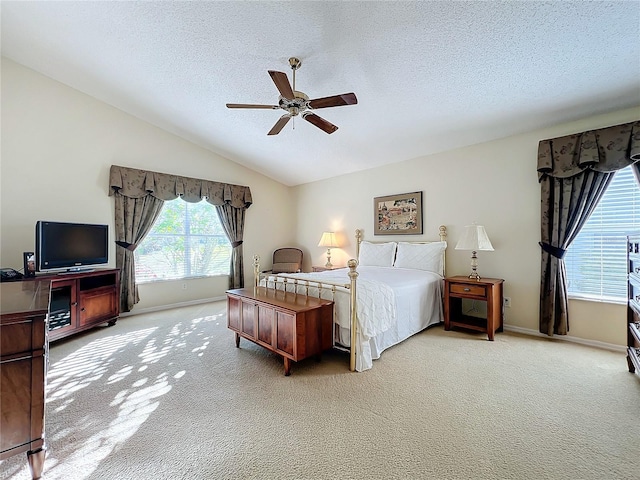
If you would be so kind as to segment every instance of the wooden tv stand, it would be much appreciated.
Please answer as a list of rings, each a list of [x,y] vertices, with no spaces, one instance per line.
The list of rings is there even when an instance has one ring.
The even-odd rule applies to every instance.
[[[240,336],[284,357],[284,376],[290,376],[291,360],[298,362],[313,355],[319,358],[322,351],[332,348],[333,316],[333,305],[332,301],[262,287],[231,290],[227,291],[227,310],[228,328],[235,332],[236,347],[239,347]]]
[[[80,332],[104,323],[114,325],[118,319],[120,304],[120,269],[96,269],[91,271],[36,276],[36,279],[45,279],[51,281],[51,296],[49,318],[49,340],[54,341]]]

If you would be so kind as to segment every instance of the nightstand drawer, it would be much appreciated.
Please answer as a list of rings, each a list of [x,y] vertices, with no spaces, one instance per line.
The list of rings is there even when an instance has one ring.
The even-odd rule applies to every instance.
[[[465,295],[470,295],[482,297],[486,297],[486,286],[482,285],[476,285],[462,284],[450,283],[450,293],[454,294]]]

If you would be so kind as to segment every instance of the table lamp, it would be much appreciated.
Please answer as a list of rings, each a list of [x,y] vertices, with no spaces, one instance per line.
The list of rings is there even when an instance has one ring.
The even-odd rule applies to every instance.
[[[333,248],[337,248],[338,246],[336,238],[334,232],[324,232],[318,245],[322,247],[327,247],[327,262],[325,265],[326,268],[332,268],[332,265],[330,261],[331,254],[330,249]]]
[[[472,251],[471,262],[472,271],[469,277],[471,279],[480,280],[481,278],[477,272],[477,251],[494,251],[484,227],[480,225],[473,224],[465,226],[465,231],[455,247],[456,250],[468,250]]]

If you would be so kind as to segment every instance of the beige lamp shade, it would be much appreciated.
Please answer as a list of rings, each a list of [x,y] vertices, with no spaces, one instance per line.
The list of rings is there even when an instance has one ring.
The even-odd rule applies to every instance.
[[[337,241],[334,232],[324,232],[318,245],[318,246],[330,248],[334,248],[338,247]]]
[[[455,248],[457,250],[484,251],[495,251],[486,232],[484,226],[474,224],[466,226],[463,235],[458,242]]]
[[[483,226],[474,224],[466,226],[463,235],[458,242],[455,248],[457,250],[468,250],[472,251],[471,262],[472,271],[468,278],[478,280],[482,279],[477,272],[477,251],[494,251],[494,249]]]
[[[318,245],[319,246],[327,248],[327,261],[325,267],[329,269],[334,268],[330,261],[331,255],[330,249],[335,248],[339,246],[336,239],[334,232],[324,232]]]

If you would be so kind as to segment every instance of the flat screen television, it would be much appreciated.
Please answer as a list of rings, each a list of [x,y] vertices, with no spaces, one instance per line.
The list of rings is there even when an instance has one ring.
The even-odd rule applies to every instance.
[[[71,223],[48,221],[37,221],[36,226],[36,240],[35,245],[36,267],[39,272],[59,271],[63,270],[70,271],[77,271],[86,270],[92,267],[108,263],[108,226],[99,224]]]

